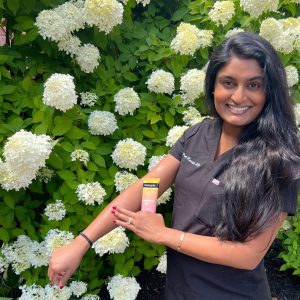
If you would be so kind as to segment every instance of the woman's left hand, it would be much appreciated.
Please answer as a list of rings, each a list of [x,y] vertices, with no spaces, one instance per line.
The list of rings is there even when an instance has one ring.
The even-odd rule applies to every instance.
[[[114,209],[113,208],[112,212],[116,218],[114,221],[116,225],[121,226],[130,230],[142,238],[152,243],[160,243],[162,235],[164,234],[164,230],[167,228],[164,223],[163,216],[160,214],[152,213],[144,211],[140,211],[135,213],[126,209],[120,208],[118,207]]]

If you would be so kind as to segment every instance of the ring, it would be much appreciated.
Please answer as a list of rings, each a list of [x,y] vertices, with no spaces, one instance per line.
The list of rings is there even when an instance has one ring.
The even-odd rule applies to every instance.
[[[130,225],[132,221],[132,217],[129,217],[127,221],[125,222],[129,225]]]

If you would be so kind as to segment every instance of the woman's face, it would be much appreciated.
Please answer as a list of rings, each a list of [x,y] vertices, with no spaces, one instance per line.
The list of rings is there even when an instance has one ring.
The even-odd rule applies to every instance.
[[[255,59],[244,59],[233,56],[230,60],[217,74],[214,89],[214,102],[216,111],[223,120],[223,125],[225,126],[242,128],[252,122],[262,111],[265,103],[266,98],[264,89],[263,70]]]

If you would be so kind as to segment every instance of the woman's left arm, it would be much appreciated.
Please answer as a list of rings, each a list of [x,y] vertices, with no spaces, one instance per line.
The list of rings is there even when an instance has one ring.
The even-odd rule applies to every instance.
[[[139,212],[135,213],[118,207],[115,213],[116,218],[115,223],[132,231],[142,238],[150,242],[164,245],[175,250],[180,246],[180,252],[197,259],[211,263],[224,265],[236,268],[252,270],[258,265],[268,250],[276,236],[287,214],[282,212],[275,223],[259,235],[247,242],[241,242],[221,241],[215,237],[205,236],[189,233],[185,233],[182,241],[182,231],[176,230],[165,226],[162,215],[145,212]],[[127,222],[130,217],[131,223]]]

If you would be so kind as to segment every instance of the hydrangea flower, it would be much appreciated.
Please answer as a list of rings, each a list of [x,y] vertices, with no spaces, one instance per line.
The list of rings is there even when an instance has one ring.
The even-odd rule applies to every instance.
[[[93,244],[92,248],[94,248],[96,253],[101,257],[102,256],[106,253],[112,254],[115,253],[124,253],[125,249],[129,246],[129,241],[125,233],[125,229],[124,228],[119,226],[114,229],[99,239]]]
[[[30,286],[24,285],[19,287],[19,288],[22,292],[22,295],[17,299],[22,300],[36,300],[47,299],[46,296],[45,289],[42,287],[35,284],[34,284]]]
[[[245,31],[241,28],[234,28],[232,29],[227,31],[226,35],[225,33],[225,38],[228,38],[233,36],[241,32],[243,32]]]
[[[235,12],[234,5],[235,4],[231,1],[218,1],[214,3],[213,7],[209,12],[208,14],[211,19],[217,24],[215,25],[221,25],[225,26],[232,18]]]
[[[61,51],[63,51],[70,55],[72,57],[78,53],[81,43],[80,39],[76,36],[72,35],[68,35],[59,41],[58,42],[58,49]]]
[[[43,103],[47,105],[55,108],[64,112],[73,107],[77,102],[77,96],[75,90],[74,78],[71,75],[55,73],[48,78],[44,85],[43,99]]]
[[[88,294],[86,295],[85,295],[80,299],[83,300],[100,300],[100,297],[96,295]]]
[[[143,6],[145,6],[149,4],[150,2],[150,0],[136,0],[137,3],[142,3]]]
[[[156,270],[164,274],[166,274],[167,268],[167,258],[166,251],[159,259],[159,264],[157,266]]]
[[[169,130],[166,140],[166,145],[172,147],[176,142],[183,134],[188,127],[189,126],[177,126],[177,125],[175,126]]]
[[[128,188],[131,185],[139,179],[136,175],[133,174],[126,171],[120,171],[115,174],[115,178],[114,179],[115,181],[116,191],[121,192]]]
[[[111,299],[116,300],[135,300],[137,296],[140,289],[140,285],[139,285],[134,277],[125,277],[121,275],[117,275],[113,276],[107,286]]]
[[[183,105],[193,105],[195,100],[202,94],[204,93],[204,88],[205,72],[201,70],[195,69],[191,69],[185,74],[181,77],[180,83],[180,87],[181,95],[183,99],[181,103]]]
[[[141,103],[140,99],[137,93],[135,92],[133,88],[124,88],[119,91],[114,97],[114,102],[115,100],[116,104],[115,110],[121,115],[131,114],[132,115],[135,110],[140,107]]]
[[[296,103],[294,106],[294,111],[296,120],[297,126],[300,126],[300,103]]]
[[[277,11],[279,2],[279,0],[263,0],[265,1],[257,0],[240,0],[240,5],[243,10],[250,14],[251,17],[256,18],[258,17],[265,12],[272,11]]]
[[[290,87],[292,87],[298,83],[299,79],[299,75],[296,67],[291,65],[287,66],[286,65],[285,69],[287,77],[288,85]]]
[[[177,33],[175,37],[171,42],[171,48],[177,53],[187,55],[193,55],[199,48],[203,48],[211,45],[213,37],[213,31],[209,30],[200,30],[194,25],[187,23],[182,22],[177,28]]]
[[[72,293],[69,287],[65,286],[64,288],[60,289],[58,286],[54,285],[48,285],[50,284],[46,285],[44,289],[47,296],[46,299],[57,300],[67,300],[71,297]]]
[[[127,138],[127,139],[119,141],[116,146],[112,154],[112,158],[115,164],[119,166],[121,168],[125,168],[131,170],[136,170],[139,165],[144,165],[144,163],[146,156],[146,147],[130,138]]]
[[[93,111],[90,115],[88,119],[88,125],[90,133],[94,135],[109,135],[113,133],[114,131],[118,129],[117,122],[117,121],[113,113],[106,111]]]
[[[39,181],[47,183],[50,182],[50,181],[54,174],[54,172],[53,170],[48,168],[49,167],[43,167],[37,171],[36,176]]]
[[[184,111],[183,114],[183,119],[184,123],[188,126],[191,126],[202,121],[205,118],[203,117],[202,117],[200,113],[197,109],[193,107],[190,107]]]
[[[71,291],[72,294],[78,297],[85,293],[87,290],[87,284],[81,281],[73,281],[70,285],[69,287]]]
[[[52,252],[56,249],[61,247],[69,243],[74,239],[74,235],[71,232],[67,231],[62,231],[58,229],[53,229],[49,230],[45,238],[45,240],[46,254],[50,256]]]
[[[76,54],[76,60],[82,71],[86,73],[92,73],[94,70],[99,64],[100,54],[98,48],[91,44],[85,44],[79,48]]]
[[[6,258],[2,256],[0,256],[0,273],[3,273],[9,266],[9,264]]]
[[[122,23],[123,17],[123,5],[115,0],[86,0],[84,6],[84,18],[87,24],[91,26],[96,25],[100,31],[104,31],[107,34],[117,25]]]
[[[95,93],[87,92],[84,92],[80,93],[81,100],[80,104],[84,106],[92,107],[93,106],[97,103],[98,99],[98,97]]]
[[[79,184],[76,190],[77,195],[79,199],[79,200],[83,201],[86,205],[95,205],[95,202],[99,204],[100,205],[104,200],[105,195],[106,197],[106,192],[99,182],[92,182],[94,183],[80,184]]]
[[[31,241],[31,250],[28,254],[28,256],[32,266],[36,268],[39,267],[43,266],[47,266],[49,264],[50,256],[49,257],[47,250],[46,243],[47,242],[43,241],[40,243],[39,243],[35,241]]]
[[[89,161],[89,153],[86,151],[81,149],[77,149],[75,150],[71,153],[71,157],[72,161],[77,161],[77,160],[81,162],[86,166]]]
[[[36,176],[37,172],[40,168],[45,166],[45,162],[48,158],[53,148],[53,142],[49,136],[45,135],[36,135],[26,131],[21,130],[8,138],[3,150],[3,155],[5,158],[5,162],[0,162],[0,182],[3,188],[7,190],[24,188],[28,186]]]
[[[45,209],[45,214],[48,218],[50,220],[61,220],[65,217],[66,213],[66,210],[64,205],[61,200],[56,200],[56,202],[54,203],[48,204]]]
[[[146,83],[148,87],[148,88],[151,92],[160,93],[172,94],[174,90],[174,84],[175,80],[172,74],[163,70],[157,70],[153,72],[152,73]]]

